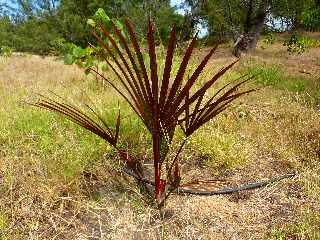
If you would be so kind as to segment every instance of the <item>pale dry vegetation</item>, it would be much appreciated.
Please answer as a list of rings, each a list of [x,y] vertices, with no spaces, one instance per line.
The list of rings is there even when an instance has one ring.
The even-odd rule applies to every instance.
[[[34,56],[16,56],[0,62],[0,239],[159,239],[161,235],[165,239],[320,239],[320,129],[318,99],[319,69],[316,64],[319,49],[313,49],[301,56],[289,56],[282,47],[276,46],[247,57],[225,78],[232,79],[255,68],[267,68],[279,62],[281,70],[276,80],[272,79],[274,72],[264,71],[262,82],[267,87],[262,87],[261,82],[256,83],[261,89],[238,102],[231,108],[199,131],[191,138],[182,154],[182,169],[186,176],[183,180],[216,178],[221,179],[210,186],[215,188],[237,185],[287,173],[297,172],[297,176],[261,189],[230,195],[205,197],[183,196],[173,196],[169,199],[164,220],[160,218],[157,210],[142,201],[142,196],[131,181],[120,178],[110,169],[117,169],[114,152],[101,140],[64,119],[28,106],[23,103],[33,92],[46,93],[51,90],[78,103],[92,99],[99,110],[111,106],[111,113],[105,117],[114,117],[117,107],[113,91],[88,77],[75,67],[64,66],[59,60]],[[150,154],[149,139],[145,137],[146,130],[121,101],[124,116],[123,143],[135,152],[136,156],[148,158]],[[218,54],[210,63],[207,72],[230,60]],[[291,87],[292,74],[295,81],[301,82],[304,87]],[[294,67],[291,63],[301,61],[305,66]],[[301,68],[310,73],[295,71]]]

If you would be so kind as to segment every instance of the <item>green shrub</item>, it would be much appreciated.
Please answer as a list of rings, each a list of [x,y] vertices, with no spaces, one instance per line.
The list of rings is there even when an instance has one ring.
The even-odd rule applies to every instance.
[[[7,58],[12,56],[12,49],[10,47],[6,46],[2,46],[0,49],[0,56],[6,57]]]
[[[296,53],[301,54],[305,51],[306,47],[305,38],[302,37],[296,33],[293,33],[290,38],[284,42],[284,46],[287,46],[287,51],[290,53]]]
[[[71,52],[74,47],[76,47],[76,45],[75,44],[66,42],[67,41],[63,38],[56,38],[50,42],[50,44],[52,48],[51,52],[56,55],[64,55]]]
[[[299,35],[296,33],[295,33],[291,35],[290,39],[289,39],[284,42],[284,46],[287,46],[287,51],[291,53],[295,53],[302,54],[308,48],[315,48],[320,47],[320,40],[310,38]]]
[[[265,37],[264,42],[267,44],[274,44],[276,39],[275,36],[276,35],[272,32],[268,32]]]

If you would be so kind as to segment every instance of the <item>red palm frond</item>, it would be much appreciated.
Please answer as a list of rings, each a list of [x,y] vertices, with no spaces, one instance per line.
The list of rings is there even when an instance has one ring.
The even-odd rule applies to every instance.
[[[31,103],[31,105],[46,109],[53,112],[60,114],[66,117],[73,122],[84,128],[97,135],[106,141],[113,146],[116,147],[118,137],[115,133],[114,135],[111,130],[106,123],[99,114],[95,112],[91,107],[91,110],[97,118],[96,120],[90,116],[77,108],[77,107],[67,103],[65,99],[63,103],[39,94],[39,99]]]
[[[102,50],[96,51],[105,61],[119,81],[114,82],[94,68],[89,69],[97,74],[121,95],[143,122],[152,136],[153,159],[154,165],[154,196],[160,206],[166,198],[166,192],[169,188],[169,193],[179,187],[180,175],[178,156],[184,146],[185,140],[174,159],[167,163],[167,180],[162,179],[162,165],[167,156],[172,139],[177,126],[180,126],[187,137],[228,107],[232,102],[240,97],[254,90],[238,90],[251,79],[243,77],[242,80],[227,84],[214,94],[209,100],[205,100],[208,89],[214,85],[216,81],[237,63],[238,59],[220,70],[199,88],[195,89],[195,84],[217,48],[212,48],[195,69],[190,77],[185,77],[193,51],[196,45],[197,35],[193,37],[182,58],[175,76],[172,76],[172,70],[176,40],[176,28],[173,27],[169,38],[162,77],[158,73],[158,62],[153,25],[150,19],[148,20],[147,45],[148,65],[144,59],[143,51],[138,42],[137,38],[129,21],[125,21],[125,26],[128,36],[128,40],[123,33],[111,19],[112,30],[108,31],[101,23],[99,27],[99,33],[92,32]],[[90,116],[72,105],[41,96],[33,105],[64,115],[72,121],[104,139],[116,148],[119,136],[120,122],[120,111],[116,117],[115,130],[110,129],[107,124],[92,108],[88,107],[95,118]],[[136,170],[131,160],[123,151],[119,151],[120,156],[127,162],[127,166],[141,179],[145,179],[141,172]]]

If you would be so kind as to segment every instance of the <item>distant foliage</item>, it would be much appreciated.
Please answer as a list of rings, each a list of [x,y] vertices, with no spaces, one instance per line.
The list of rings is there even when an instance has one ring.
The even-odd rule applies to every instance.
[[[52,26],[55,22],[50,19],[42,18],[38,17],[30,16],[27,21],[22,20],[17,24],[13,24],[12,29],[12,33],[8,39],[12,43],[6,45],[13,47],[16,51],[21,52],[27,52],[36,54],[41,55],[46,55],[50,53],[52,48],[50,44],[53,39],[57,39],[59,36],[59,32],[57,28]]]
[[[304,27],[308,30],[315,31],[319,31],[320,29],[320,7],[316,7],[318,8],[311,9],[303,13],[301,22]]]
[[[95,42],[95,38],[90,35],[91,25],[87,23],[87,19],[96,17],[95,14],[99,7],[105,9],[106,12],[118,19],[129,19],[137,29],[137,36],[139,40],[143,39],[147,25],[140,19],[145,19],[150,15],[152,17],[157,29],[155,33],[156,44],[158,45],[161,41],[166,42],[169,36],[170,31],[170,27],[176,24],[178,32],[183,28],[181,27],[183,16],[176,13],[169,0],[163,0],[159,1],[155,0],[112,0],[108,1],[94,0],[89,1],[69,0],[54,0],[50,1],[29,0],[15,1],[15,9],[10,16],[4,15],[0,12],[0,46],[9,46],[20,52],[27,52],[40,55],[56,54],[60,54],[66,50],[60,48],[66,46],[62,43],[73,43],[85,49],[89,42]]]
[[[170,0],[110,0],[106,1],[96,0],[54,0],[50,1],[30,0],[16,1],[15,7],[10,16],[0,12],[0,46],[9,46],[20,52],[28,52],[41,55],[54,54],[62,54],[58,48],[60,39],[85,48],[89,42],[94,42],[95,38],[90,35],[90,27],[87,23],[87,19],[95,15],[98,8],[104,8],[106,13],[120,20],[129,19],[135,27],[138,40],[144,41],[147,27],[146,22],[141,20],[151,16],[155,25],[155,45],[167,44],[172,26],[176,25],[178,38],[187,42],[197,30],[199,24],[207,26],[208,31],[208,38],[210,43],[226,43],[240,34],[249,34],[251,38],[256,38],[261,33],[254,34],[257,22],[265,23],[263,16],[270,14],[276,18],[280,18],[285,22],[294,24],[293,28],[301,28],[314,31],[320,28],[320,7],[316,7],[314,0],[307,0],[287,1],[282,0],[264,1],[251,0],[247,1],[242,0],[216,1],[190,0],[182,1],[189,10],[184,16],[177,13]],[[256,41],[251,41],[250,48],[256,48]],[[268,44],[273,42],[271,34],[266,40]],[[267,8],[264,2],[269,2]]]
[[[13,47],[14,38],[13,37],[13,25],[9,17],[2,17],[0,14],[0,47],[3,46]]]

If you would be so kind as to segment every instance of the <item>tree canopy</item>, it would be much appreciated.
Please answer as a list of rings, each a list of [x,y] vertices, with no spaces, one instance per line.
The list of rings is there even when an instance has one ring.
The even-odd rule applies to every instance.
[[[172,26],[176,25],[178,34],[181,41],[189,40],[197,30],[200,23],[205,24],[208,30],[209,38],[215,42],[223,42],[232,39],[236,40],[240,35],[247,36],[249,48],[255,48],[257,40],[265,30],[271,31],[304,29],[310,31],[320,30],[320,0],[314,0],[219,0],[215,1],[207,0],[184,0],[182,6],[185,10],[185,15],[178,14],[175,8],[171,5],[169,0],[36,0],[9,0],[4,3],[0,3],[0,46],[9,46],[18,51],[26,51],[41,54],[49,54],[54,48],[56,43],[60,41],[73,43],[83,47],[87,46],[89,42],[95,41],[90,33],[90,29],[87,24],[87,19],[92,17],[98,8],[103,8],[109,16],[122,20],[126,17],[132,23],[141,41],[146,32],[146,17],[151,16],[156,27],[157,40],[167,41]]]

